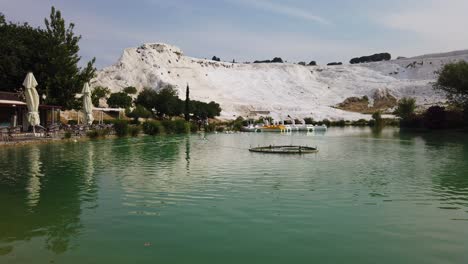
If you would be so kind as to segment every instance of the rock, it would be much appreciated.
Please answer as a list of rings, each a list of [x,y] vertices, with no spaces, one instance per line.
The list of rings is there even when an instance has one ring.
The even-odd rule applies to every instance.
[[[316,61],[312,61],[307,65],[312,66],[317,66],[317,65]]]
[[[330,62],[332,63],[328,63],[327,66],[332,66],[343,65],[343,63],[341,62]]]

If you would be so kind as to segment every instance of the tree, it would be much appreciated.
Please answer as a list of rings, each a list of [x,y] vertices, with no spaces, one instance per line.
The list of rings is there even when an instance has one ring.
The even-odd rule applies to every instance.
[[[144,107],[149,110],[153,109],[155,107],[156,103],[157,92],[154,90],[150,88],[144,88],[139,94],[136,99],[135,102],[136,105],[140,105]]]
[[[404,120],[408,120],[409,119],[413,116],[416,108],[416,100],[413,98],[402,98],[398,103],[397,109],[395,110],[394,114]]]
[[[100,99],[105,98],[110,94],[111,94],[111,92],[109,88],[100,86],[98,86],[93,89],[91,97],[92,98],[92,102],[95,107],[99,107],[99,103]]]
[[[117,93],[112,93],[108,99],[107,98],[107,103],[110,107],[115,108],[127,108],[131,106],[132,104],[132,98],[125,93],[123,92],[119,92]]]
[[[70,109],[78,104],[75,95],[81,91],[83,84],[91,79],[95,74],[94,59],[87,63],[84,70],[77,66],[81,58],[78,55],[79,48],[78,43],[81,37],[73,34],[74,24],[69,24],[67,28],[60,12],[52,7],[49,19],[45,19],[45,29],[31,27],[27,23],[17,24],[6,22],[4,15],[0,16],[0,61],[0,82],[4,91],[18,91],[27,72],[33,71],[39,84],[37,88],[39,94],[47,94],[47,103],[60,105]]]
[[[79,49],[78,43],[82,36],[75,36],[73,31],[74,29],[74,24],[70,23],[67,28],[65,21],[62,17],[61,12],[52,7],[49,19],[45,19],[47,46],[46,57],[50,63],[42,70],[46,76],[44,84],[49,103],[60,105],[66,108],[72,108],[75,94],[79,93],[84,83],[90,80],[94,75],[96,70],[94,67],[95,57],[90,61],[84,69],[78,68],[78,63],[82,58],[78,55]]]
[[[130,86],[125,88],[124,87],[123,92],[130,95],[137,94],[137,92],[138,92],[136,88],[132,86]]]
[[[152,115],[151,111],[147,110],[144,106],[138,105],[137,104],[134,110],[126,114],[128,115],[127,116],[135,119],[136,120],[139,118],[144,118],[146,119],[151,117]]]
[[[167,85],[158,91],[155,102],[155,108],[159,116],[179,116],[183,111],[182,101],[178,97],[177,91],[175,89],[173,85]]]
[[[0,26],[4,26],[6,24],[5,15],[4,17],[3,13],[0,12]]]
[[[190,99],[189,95],[190,95],[189,89],[189,85],[187,83],[186,92],[185,105],[184,112],[184,116],[186,121],[189,121],[190,119]]]
[[[458,61],[460,62],[447,64],[440,70],[437,81],[434,85],[435,89],[445,92],[449,100],[456,105],[464,107],[465,111],[468,111],[468,62],[464,61]]]
[[[36,74],[48,64],[47,59],[45,56],[46,50],[46,36],[44,31],[40,29],[31,27],[27,23],[21,24],[7,23],[3,15],[0,18],[0,75],[0,89],[3,91],[16,92],[20,89],[27,72],[31,71],[35,73],[37,81],[40,85],[37,88],[39,94],[43,94],[42,85],[44,82],[44,76]]]

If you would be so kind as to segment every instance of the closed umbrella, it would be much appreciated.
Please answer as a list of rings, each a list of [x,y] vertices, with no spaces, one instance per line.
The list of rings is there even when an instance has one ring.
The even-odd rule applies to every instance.
[[[25,88],[25,94],[28,111],[27,117],[29,124],[34,127],[33,128],[34,134],[35,132],[35,126],[38,126],[40,123],[40,119],[38,110],[39,106],[39,96],[37,92],[36,88],[38,84],[32,72],[29,72],[26,77],[23,83],[23,85]]]
[[[93,113],[93,106],[91,96],[91,90],[88,83],[85,83],[82,91],[83,97],[83,110],[85,114],[85,120],[88,125],[90,125],[92,124],[94,120]]]

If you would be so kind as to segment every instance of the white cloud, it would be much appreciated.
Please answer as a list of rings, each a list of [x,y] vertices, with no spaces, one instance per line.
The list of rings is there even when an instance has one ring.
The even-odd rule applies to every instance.
[[[323,18],[303,9],[298,8],[287,5],[275,3],[269,0],[228,0],[228,2],[237,4],[241,4],[249,7],[272,12],[279,14],[285,15],[291,17],[300,19],[314,22],[327,25],[332,23],[331,22]]]
[[[417,44],[420,49],[427,50],[440,51],[462,49],[466,49],[468,44],[468,36],[466,29],[468,22],[467,9],[468,11],[468,1],[464,0],[427,0],[418,2],[419,6],[402,6],[401,11],[392,13],[384,16],[378,19],[387,28],[413,33],[421,39]]]

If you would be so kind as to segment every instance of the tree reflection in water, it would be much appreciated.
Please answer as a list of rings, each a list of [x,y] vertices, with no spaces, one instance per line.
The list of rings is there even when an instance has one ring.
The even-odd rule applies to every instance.
[[[19,241],[29,241],[35,238],[45,238],[45,248],[57,254],[64,253],[69,249],[72,238],[78,234],[81,227],[80,218],[84,201],[92,202],[96,200],[96,185],[94,177],[94,149],[92,145],[84,148],[79,144],[55,145],[43,146],[30,146],[14,148],[8,148],[1,150],[0,167],[6,168],[0,176],[0,201],[2,201],[2,213],[0,217],[0,255],[5,255],[14,251],[13,243]]]

